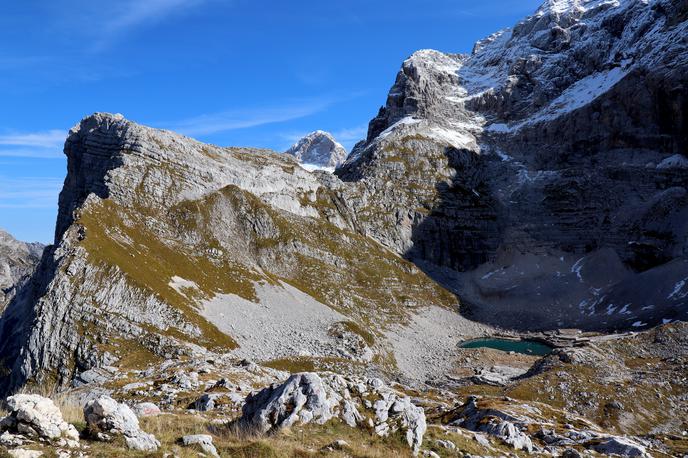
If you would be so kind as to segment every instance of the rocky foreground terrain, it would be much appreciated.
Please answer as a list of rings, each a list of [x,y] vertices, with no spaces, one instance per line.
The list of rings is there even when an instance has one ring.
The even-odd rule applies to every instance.
[[[334,173],[306,170],[294,154],[207,145],[175,133],[144,127],[115,114],[95,113],[71,129],[64,147],[69,169],[60,197],[55,243],[48,247],[30,280],[18,282],[0,321],[0,387],[7,398],[0,443],[13,456],[292,456],[522,456],[683,456],[688,454],[688,158],[688,1],[549,0],[523,21],[476,44],[470,56],[421,50],[404,62],[383,108],[370,123],[368,134]],[[460,346],[476,338],[498,338],[507,343],[541,342],[553,350],[546,355]]]

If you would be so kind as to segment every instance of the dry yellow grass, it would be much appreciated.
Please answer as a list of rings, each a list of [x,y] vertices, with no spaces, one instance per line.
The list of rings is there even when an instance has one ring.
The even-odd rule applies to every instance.
[[[83,406],[68,398],[63,395],[57,395],[52,398],[54,402],[60,410],[65,421],[72,424],[77,425],[84,423]]]

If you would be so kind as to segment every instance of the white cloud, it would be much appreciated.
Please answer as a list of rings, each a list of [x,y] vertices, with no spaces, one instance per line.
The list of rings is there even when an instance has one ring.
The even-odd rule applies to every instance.
[[[109,8],[104,8],[99,3],[91,21],[97,26],[92,29],[99,36],[91,48],[95,51],[99,51],[124,34],[136,28],[154,24],[175,15],[207,2],[209,0],[125,0],[127,1],[111,2]]]
[[[118,16],[113,17],[106,25],[110,31],[120,30],[140,25],[149,22],[159,20],[171,14],[183,9],[195,6],[203,2],[203,0],[135,0],[133,1],[125,2],[121,9],[122,13]]]
[[[67,133],[62,130],[55,129],[47,131],[26,133],[13,133],[2,135],[0,135],[0,145],[28,146],[35,147],[61,147],[65,140]]]
[[[57,206],[58,196],[63,184],[62,180],[54,178],[36,177],[29,177],[11,178],[0,175],[0,208],[53,208]]]
[[[67,135],[66,131],[54,129],[50,131],[13,133],[0,134],[0,157],[21,157],[44,158],[58,158],[62,157],[62,153],[63,145]]]
[[[166,128],[191,136],[199,136],[234,130],[242,129],[284,122],[309,116],[324,110],[334,102],[330,99],[315,99],[291,103],[280,107],[268,107],[260,109],[235,110],[203,115],[172,123],[166,123]]]
[[[367,126],[363,125],[356,127],[342,129],[331,133],[340,143],[357,142],[365,138],[367,134]]]

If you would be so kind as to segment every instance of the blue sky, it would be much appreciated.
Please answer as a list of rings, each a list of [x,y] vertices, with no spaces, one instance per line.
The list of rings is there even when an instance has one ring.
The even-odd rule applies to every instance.
[[[274,0],[119,0],[111,3],[80,0],[27,0],[19,2],[5,2],[0,20],[0,180],[0,225],[22,240],[52,241],[58,197],[66,171],[66,161],[61,151],[67,130],[88,114],[98,111],[116,112],[143,124],[176,130],[199,139],[221,145],[254,146],[284,150],[300,136],[316,129],[330,130],[348,149],[365,134],[366,125],[383,103],[402,61],[416,49],[431,48],[447,52],[469,52],[475,41],[514,23],[537,8],[540,0],[398,0],[294,1]]]

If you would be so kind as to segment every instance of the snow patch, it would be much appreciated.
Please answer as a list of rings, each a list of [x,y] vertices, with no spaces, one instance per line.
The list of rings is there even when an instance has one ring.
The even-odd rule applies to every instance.
[[[430,130],[430,137],[443,143],[446,143],[457,149],[469,148],[474,144],[475,140],[472,135],[439,127],[432,127]]]
[[[688,160],[684,156],[679,154],[675,154],[661,161],[656,167],[658,169],[688,169]]]
[[[334,167],[330,167],[322,166],[314,164],[303,163],[299,163],[299,166],[304,169],[310,172],[317,171],[315,170],[323,171],[331,173],[334,173],[335,169]]]
[[[629,306],[633,305],[630,303],[627,304],[626,303],[618,313],[621,314],[630,314],[632,313],[628,311]]]
[[[194,282],[177,276],[173,276],[168,284],[172,288],[180,294],[185,295],[182,289],[199,289],[198,285]]]
[[[516,132],[525,126],[532,125],[545,121],[551,121],[576,110],[589,104],[609,90],[626,76],[627,70],[620,67],[616,67],[610,70],[599,72],[582,79],[573,84],[545,108],[538,113],[524,121],[510,126],[503,123],[496,123],[489,126],[484,130],[491,132],[498,133]]]
[[[398,121],[378,135],[377,140],[381,140],[385,138],[391,134],[397,127],[404,125],[411,125],[420,123],[422,121],[409,116],[407,116]]]
[[[567,13],[580,12],[582,13],[604,5],[620,6],[619,0],[548,0],[539,9],[536,14],[540,16],[550,13],[563,14]]]
[[[571,273],[575,273],[581,283],[583,281],[582,277],[581,272],[585,258],[586,257],[582,257],[573,265],[571,269]]]
[[[688,292],[682,292],[683,289],[686,284],[686,280],[688,280],[687,278],[676,283],[673,290],[667,297],[667,299],[684,299],[687,295],[688,297]]]

